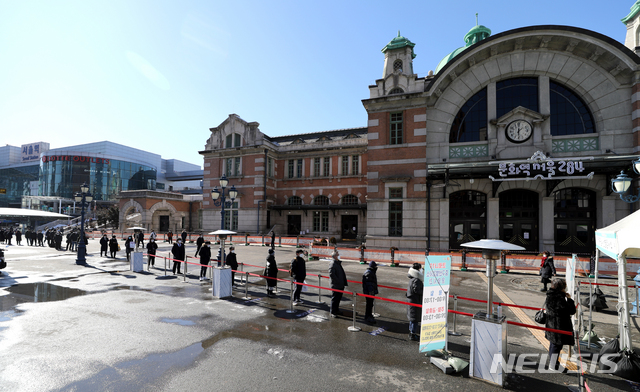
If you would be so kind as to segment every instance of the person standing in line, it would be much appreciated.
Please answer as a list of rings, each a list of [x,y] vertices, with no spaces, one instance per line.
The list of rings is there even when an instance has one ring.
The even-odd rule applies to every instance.
[[[181,236],[183,244],[186,244],[187,239],[188,235],[189,234],[185,231],[187,230],[183,230],[181,234]]]
[[[375,261],[371,261],[368,267],[364,273],[362,278],[363,292],[364,294],[374,296],[378,294],[377,275],[376,276],[377,268],[377,264]],[[376,324],[376,320],[373,316],[373,312],[374,298],[366,297],[366,305],[364,319],[366,323],[372,324]]]
[[[575,303],[570,294],[566,292],[566,282],[560,278],[556,278],[551,281],[551,286],[546,295],[546,301],[545,306],[547,317],[545,327],[551,329],[560,330],[574,333],[571,317],[576,313]],[[564,345],[574,346],[575,342],[574,335],[567,335],[549,331],[545,331],[545,337],[549,342],[549,368],[552,370],[559,370],[559,357]],[[566,373],[566,368],[561,372]]]
[[[65,251],[68,251],[70,247],[71,243],[71,232],[70,232],[65,236],[66,248],[65,246]]]
[[[275,239],[276,235],[275,231],[272,231],[271,234],[271,248],[274,249],[275,249]]]
[[[197,248],[195,255],[195,257],[197,257],[199,253],[201,248],[205,242],[205,241],[201,232],[196,242]]]
[[[106,233],[103,233],[103,235],[101,239],[100,240],[100,257],[102,257],[104,252],[104,257],[107,257],[107,252],[108,248],[109,240]]]
[[[140,231],[137,236],[136,239],[137,240],[136,247],[140,247],[144,248],[144,233],[141,231]]]
[[[44,246],[43,239],[44,241],[44,235],[45,231],[43,230],[37,233],[38,245],[39,246]]]
[[[266,260],[266,266],[263,275],[268,277],[267,280],[267,296],[274,297],[275,295],[274,291],[276,290],[277,286],[277,280],[275,279],[278,275],[278,268],[275,257],[274,253],[275,253],[274,249],[269,248],[268,252],[268,256]]]
[[[181,264],[185,259],[185,248],[180,238],[178,238],[176,242],[173,246],[171,251],[173,256],[174,262],[172,270],[174,275],[181,273]]]
[[[155,262],[155,257],[158,246],[156,242],[155,243],[155,238],[150,238],[149,242],[147,244],[146,249],[147,247],[148,262],[150,266],[154,266]]]
[[[544,251],[541,263],[540,276],[541,274],[541,283],[543,283],[543,288],[539,291],[546,292],[547,290],[547,285],[551,282],[551,278],[556,275],[556,271],[553,258],[548,251]]]
[[[154,230],[152,230],[150,234],[150,239],[153,239],[155,241],[158,239],[156,238],[157,236]]]
[[[289,271],[295,282],[300,283],[304,283],[306,276],[306,263],[303,256],[304,252],[302,249],[296,249],[296,256],[291,262]],[[301,298],[300,298],[303,286],[296,283],[293,298],[293,305],[301,305],[302,303]]]
[[[348,284],[346,274],[341,264],[341,260],[339,258],[339,254],[336,249],[332,254],[333,260],[330,262],[328,271],[330,276],[331,288],[337,290],[343,290]],[[342,292],[332,291],[330,310],[331,317],[336,317],[342,314],[339,308],[341,299],[343,294]]]
[[[423,297],[423,283],[424,275],[421,269],[421,265],[418,263],[414,263],[408,273],[409,282],[406,295],[410,303],[417,304],[421,304]],[[421,308],[419,307],[408,305],[407,315],[409,322],[409,339],[413,341],[420,341],[419,329],[421,318]]]
[[[170,229],[167,233],[167,240],[169,244],[172,244],[173,242],[173,234],[171,230]]]
[[[58,231],[55,231],[54,242],[55,240],[55,249],[61,251],[62,249],[62,233],[60,230],[56,230]]]
[[[232,270],[231,275],[232,273],[232,281],[231,279],[232,287],[235,283],[235,272],[238,268],[238,264],[237,259],[235,252],[235,248],[236,247],[232,246],[229,249],[229,253],[225,258],[225,264],[229,266]]]
[[[79,238],[79,232],[76,230],[74,230],[71,234],[70,238],[71,240],[71,250],[73,251],[77,251],[77,249]]]
[[[116,258],[116,254],[118,250],[119,245],[117,240],[116,235],[112,235],[112,237],[109,242],[109,247],[111,255],[111,258]]]
[[[22,233],[20,229],[17,229],[15,233],[16,237],[16,243],[17,245],[21,245],[22,235]]]
[[[11,241],[12,241],[13,234],[13,230],[14,229],[10,228],[7,233],[6,236],[7,241],[8,239],[7,245],[12,245]]]
[[[210,241],[206,241],[199,250],[200,258],[200,264],[202,265],[200,273],[200,281],[208,280],[207,275],[208,266],[210,263],[211,258],[211,254]]]
[[[130,261],[130,254],[135,247],[135,244],[133,239],[132,236],[127,236],[129,237],[125,240],[125,244],[126,256],[127,261]]]

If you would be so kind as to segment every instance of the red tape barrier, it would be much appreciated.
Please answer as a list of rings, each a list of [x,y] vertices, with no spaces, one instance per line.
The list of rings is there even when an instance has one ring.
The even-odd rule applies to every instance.
[[[618,287],[618,285],[616,284],[609,284],[601,283],[589,282],[579,281],[579,284],[593,285],[604,286],[614,287]]]

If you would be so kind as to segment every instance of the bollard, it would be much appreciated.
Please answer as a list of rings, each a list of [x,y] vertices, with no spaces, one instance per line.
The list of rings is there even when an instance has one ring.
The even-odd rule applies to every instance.
[[[349,331],[354,332],[361,331],[361,328],[355,325],[356,321],[356,307],[357,295],[354,293],[352,293],[353,297],[352,310],[353,308],[353,319],[352,317],[353,322],[352,326],[349,326],[348,329]]]
[[[249,246],[248,237],[248,233],[245,233],[245,246]]]
[[[263,233],[262,238],[262,246],[265,246],[265,238],[264,240],[265,237]]]
[[[458,332],[457,333],[456,327],[457,329],[457,323],[456,325],[457,319],[457,315],[455,312],[453,315],[453,331],[448,333],[450,334],[448,335],[456,336],[460,336],[463,334]],[[457,294],[455,294],[453,295],[454,299],[454,311],[457,311],[457,303],[458,299],[457,298]]]
[[[285,312],[291,314],[296,312],[293,308],[293,303],[294,287],[294,283],[293,279],[290,279],[290,308]]]
[[[498,303],[497,310],[497,314],[499,320],[502,316],[502,307],[501,303]]]
[[[315,302],[318,304],[324,304],[324,301],[322,301],[321,296],[321,286],[322,288],[321,279],[321,275],[318,275],[318,287],[319,285],[318,292],[318,301]]]
[[[239,263],[240,267],[240,273],[243,274],[244,272],[244,263],[242,262],[243,263]],[[246,284],[245,283],[243,280],[243,276],[245,275],[241,275],[240,280],[241,278],[240,285]]]
[[[246,272],[245,279],[246,282],[245,287],[245,296],[242,298],[245,300],[249,300],[252,298],[248,296],[248,282],[249,272]]]
[[[464,249],[462,250],[461,259],[461,267],[460,271],[467,271],[466,262],[466,249]]]
[[[390,252],[391,250],[390,258],[391,256],[391,262],[390,267],[394,267],[398,266],[396,265],[394,260],[395,258],[395,247],[391,247]]]
[[[183,273],[183,282],[187,283],[186,282],[187,268],[187,264],[186,257],[185,255],[185,259]]]
[[[299,248],[300,246],[299,242],[300,238],[300,237],[298,234],[296,237],[296,248]]]
[[[282,238],[281,234],[279,237],[279,243],[278,247],[282,247],[282,242],[281,244]]]

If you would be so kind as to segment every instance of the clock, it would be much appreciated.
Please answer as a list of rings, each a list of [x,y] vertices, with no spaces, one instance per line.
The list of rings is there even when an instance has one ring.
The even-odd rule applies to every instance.
[[[514,143],[520,143],[524,142],[529,139],[532,135],[533,131],[532,125],[528,122],[524,120],[515,120],[509,124],[506,128],[506,138],[510,141]]]

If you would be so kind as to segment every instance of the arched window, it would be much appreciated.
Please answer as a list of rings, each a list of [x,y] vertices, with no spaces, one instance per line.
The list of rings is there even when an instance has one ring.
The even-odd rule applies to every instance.
[[[358,205],[359,203],[358,198],[354,195],[346,195],[342,197],[341,202],[342,205]]]
[[[595,133],[593,118],[590,111],[582,99],[570,90],[556,82],[550,80],[550,91],[551,119],[550,123],[552,136],[556,136]]]
[[[522,78],[514,78],[501,81],[496,83],[496,101],[497,117],[499,118],[519,106],[524,107],[533,111],[538,112],[538,79],[533,77],[524,77]]]
[[[396,71],[398,71],[402,72],[403,68],[403,64],[402,60],[399,60],[399,59],[395,61],[393,65],[394,69],[394,73]]]
[[[225,148],[240,147],[241,147],[242,143],[242,139],[240,134],[234,133],[235,134],[230,134],[226,136],[225,144]]]
[[[399,94],[404,93],[404,90],[401,88],[396,88],[392,89],[389,93],[390,94]]]
[[[302,205],[302,200],[300,197],[296,196],[290,196],[292,197],[288,198],[287,204],[290,206],[298,206]]]
[[[321,195],[319,195],[315,197],[313,201],[313,204],[319,206],[328,206],[329,204],[329,199],[327,196]]]
[[[468,100],[459,111],[455,118],[450,131],[450,143],[467,142],[487,140],[487,95],[486,88],[481,90]]]

